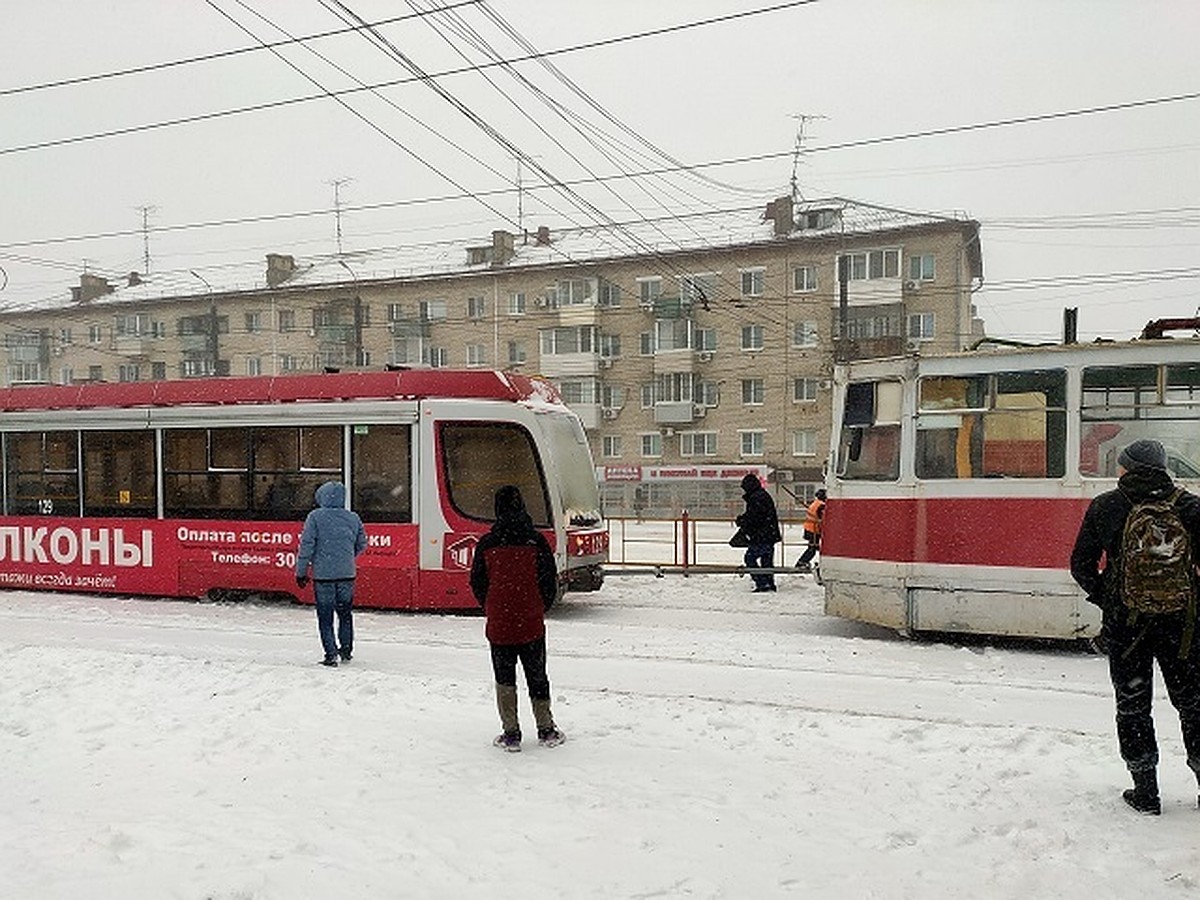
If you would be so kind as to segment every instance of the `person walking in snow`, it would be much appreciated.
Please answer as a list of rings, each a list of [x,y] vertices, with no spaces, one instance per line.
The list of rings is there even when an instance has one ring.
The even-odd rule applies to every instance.
[[[520,751],[522,736],[519,724],[516,666],[520,660],[534,713],[540,745],[555,746],[566,740],[552,717],[550,686],[546,671],[545,613],[557,598],[557,567],[547,540],[535,529],[519,489],[508,484],[498,489],[494,499],[495,521],[476,546],[470,577],[471,590],[486,614],[485,635],[489,641],[498,711],[503,731],[493,740],[495,745],[511,752]]]
[[[339,659],[347,663],[352,657],[354,635],[352,607],[356,570],[356,557],[366,549],[367,541],[364,526],[358,514],[344,507],[346,494],[344,485],[336,480],[319,485],[315,493],[316,508],[307,514],[298,549],[295,572],[297,585],[303,589],[309,582],[309,569],[311,565],[319,633],[324,652],[323,666],[337,667]],[[334,625],[335,613],[337,618],[337,634],[335,640]]]
[[[744,557],[746,568],[774,568],[774,545],[782,539],[774,500],[763,487],[757,475],[748,473],[742,480],[743,498],[746,505],[745,511],[736,517],[736,524],[742,529],[749,541]],[[756,573],[751,576],[755,586],[753,592],[776,591],[776,586],[773,573]]]
[[[1197,581],[1195,550],[1200,546],[1200,498],[1176,487],[1166,469],[1165,447],[1156,440],[1137,440],[1125,448],[1118,457],[1119,473],[1117,489],[1096,496],[1086,511],[1070,559],[1071,575],[1103,613],[1099,646],[1107,652],[1116,705],[1116,727],[1120,753],[1133,779],[1134,787],[1123,792],[1124,801],[1141,814],[1156,815],[1162,812],[1156,773],[1159,755],[1152,715],[1153,663],[1157,660],[1170,700],[1178,712],[1189,766],[1200,781],[1200,648],[1194,646]]]
[[[803,524],[804,537],[807,545],[806,549],[797,562],[795,568],[799,573],[808,573],[812,572],[811,563],[813,558],[818,552],[827,494],[826,489],[822,488],[816,491],[814,500],[807,507],[805,520]]]

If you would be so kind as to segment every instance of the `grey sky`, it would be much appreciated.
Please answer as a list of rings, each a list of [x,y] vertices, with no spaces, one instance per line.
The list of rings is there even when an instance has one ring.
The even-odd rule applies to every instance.
[[[757,161],[703,169],[726,188],[681,175],[580,185],[576,197],[526,190],[520,223],[530,228],[656,217],[695,209],[757,206],[788,190],[798,115],[810,115],[799,179],[804,197],[838,195],[919,212],[964,213],[982,222],[986,283],[976,300],[990,335],[1051,340],[1060,334],[1063,306],[1078,306],[1080,337],[1132,337],[1149,318],[1195,315],[1200,298],[1200,98],[852,148],[842,145],[905,134],[1200,93],[1200,7],[1195,2],[819,0],[810,4],[555,56],[554,64],[615,118],[679,161],[692,165],[752,157]],[[468,243],[518,222],[515,158],[423,83],[403,85],[344,97],[361,117],[330,99],[15,153],[14,148],[315,94],[321,90],[269,50],[52,89],[12,93],[21,87],[253,46],[256,41],[218,12],[218,6],[268,42],[285,37],[263,18],[297,36],[345,27],[320,0],[110,0],[7,3],[0,45],[0,178],[0,265],[8,276],[0,304],[66,293],[84,266],[111,275],[143,268],[142,206],[152,209],[150,271],[205,271],[279,251],[312,256],[336,251],[332,180],[341,179],[343,245],[348,250],[451,239]],[[766,0],[489,0],[487,6],[543,52],[774,5]],[[474,72],[439,79],[446,90],[555,178],[568,182],[615,174],[620,168],[497,68],[487,70],[520,110]],[[344,35],[311,43],[327,60],[292,45],[279,53],[328,89],[404,78],[402,65],[360,36]],[[523,62],[518,71],[571,110],[603,125],[602,147],[620,150],[626,170],[661,166],[584,103],[536,63]],[[429,25],[414,19],[379,29],[403,53],[431,75],[467,64]],[[507,58],[524,53],[476,3],[456,11]],[[345,5],[370,22],[413,12],[421,3],[346,0]],[[250,224],[185,228],[181,226],[272,216]],[[482,59],[459,32],[453,39],[473,63]],[[113,238],[63,241],[75,236],[128,231]],[[535,179],[527,161],[521,178],[528,188]]]

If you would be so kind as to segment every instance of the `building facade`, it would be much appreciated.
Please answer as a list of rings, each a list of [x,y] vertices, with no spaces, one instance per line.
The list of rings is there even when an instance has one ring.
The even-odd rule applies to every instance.
[[[831,437],[830,380],[835,359],[961,349],[983,336],[970,299],[983,278],[978,222],[905,213],[841,200],[797,203],[785,196],[762,208],[523,235],[495,231],[490,243],[477,246],[437,244],[300,260],[288,254],[269,254],[265,270],[129,276],[120,283],[89,273],[62,303],[0,310],[7,385],[211,377],[395,366],[486,367],[540,374],[552,380],[584,421],[608,515],[674,516],[684,507],[699,516],[731,516],[741,509],[738,481],[749,470],[766,477],[784,514],[799,512],[821,479]]]

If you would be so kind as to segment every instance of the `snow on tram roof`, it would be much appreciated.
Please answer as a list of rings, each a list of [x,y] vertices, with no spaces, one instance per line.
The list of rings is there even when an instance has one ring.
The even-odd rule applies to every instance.
[[[30,410],[196,406],[389,399],[462,398],[544,403],[558,405],[563,403],[553,386],[538,377],[488,370],[413,369],[396,371],[301,374],[274,376],[218,377],[150,382],[109,383],[99,382],[70,385],[27,385],[0,389],[0,413]]]

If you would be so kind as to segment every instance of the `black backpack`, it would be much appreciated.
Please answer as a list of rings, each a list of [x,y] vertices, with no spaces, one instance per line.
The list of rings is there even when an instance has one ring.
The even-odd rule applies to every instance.
[[[1121,592],[1124,603],[1133,613],[1152,614],[1172,613],[1191,608],[1194,598],[1194,555],[1191,538],[1176,509],[1176,503],[1182,491],[1176,489],[1169,497],[1136,503],[1126,519],[1121,540]]]

